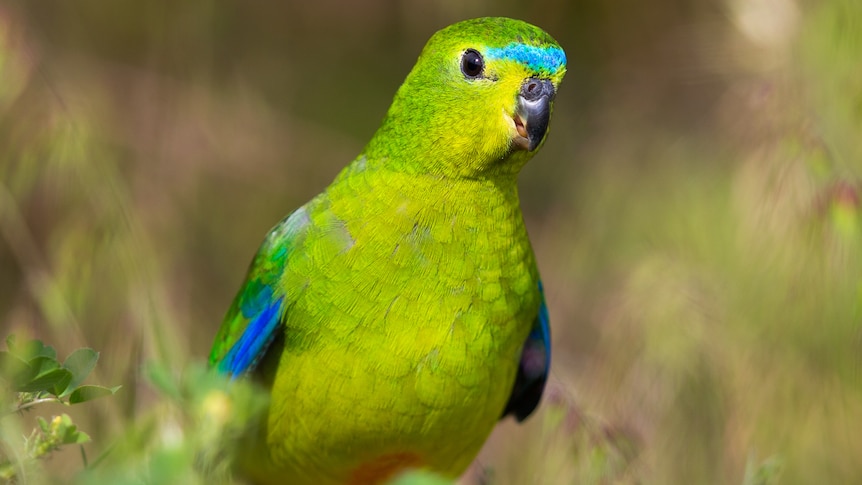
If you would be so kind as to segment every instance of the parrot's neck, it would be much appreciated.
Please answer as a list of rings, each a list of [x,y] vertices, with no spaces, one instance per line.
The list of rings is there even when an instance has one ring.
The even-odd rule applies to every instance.
[[[356,186],[359,179],[366,188],[360,198],[375,198],[382,194],[394,204],[399,206],[398,200],[432,200],[433,204],[453,216],[455,212],[481,212],[482,208],[504,211],[506,217],[516,216],[521,221],[521,216],[516,174],[504,173],[491,174],[481,177],[451,177],[441,174],[413,173],[399,169],[401,165],[388,163],[392,160],[371,160],[365,155],[361,155],[341,172],[334,182],[333,187],[345,184]]]
[[[521,169],[536,153],[515,148],[507,134],[494,129],[498,126],[484,118],[471,122],[470,117],[458,110],[437,110],[428,108],[431,103],[423,101],[423,97],[403,94],[400,89],[381,126],[364,149],[360,157],[370,165],[413,175],[427,175],[471,179],[500,179],[494,181],[513,183]],[[416,130],[415,126],[422,126],[423,130]]]

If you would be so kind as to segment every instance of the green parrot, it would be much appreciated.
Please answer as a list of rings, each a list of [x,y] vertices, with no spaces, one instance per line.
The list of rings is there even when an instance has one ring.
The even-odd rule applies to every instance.
[[[209,364],[229,376],[253,375],[271,389],[270,405],[260,425],[247,434],[238,459],[240,470],[258,483],[302,485],[379,484],[409,468],[427,469],[454,479],[470,465],[497,421],[509,414],[522,421],[536,408],[542,394],[550,363],[548,314],[535,258],[523,221],[516,182],[517,175],[546,139],[554,97],[566,70],[566,57],[558,43],[541,29],[521,21],[504,18],[480,18],[457,23],[434,33],[397,93],[379,129],[361,153],[321,193],[274,226],[261,245],[214,341]]]

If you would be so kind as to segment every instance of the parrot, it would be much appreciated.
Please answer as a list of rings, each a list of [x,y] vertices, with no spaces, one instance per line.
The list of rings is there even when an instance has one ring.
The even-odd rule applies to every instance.
[[[236,469],[255,483],[302,485],[361,485],[382,483],[409,470],[425,470],[454,480],[469,467],[498,421],[512,415],[520,423],[536,409],[547,380],[551,358],[549,317],[536,260],[520,208],[516,177],[545,142],[556,93],[566,71],[566,55],[558,43],[544,30],[517,19],[490,17],[460,21],[433,34],[395,95],[381,125],[358,156],[320,193],[274,226],[264,238],[216,335],[208,364],[222,375],[259,381],[269,394],[268,408],[242,439]]]

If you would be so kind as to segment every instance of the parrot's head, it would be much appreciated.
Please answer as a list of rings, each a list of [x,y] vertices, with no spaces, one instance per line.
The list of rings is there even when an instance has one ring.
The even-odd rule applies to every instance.
[[[543,30],[524,22],[506,18],[479,18],[456,23],[435,33],[427,43],[414,67],[397,93],[382,126],[366,149],[366,154],[388,160],[393,168],[442,176],[474,178],[515,175],[542,145],[547,135],[555,95],[566,70],[566,56],[558,43]]]

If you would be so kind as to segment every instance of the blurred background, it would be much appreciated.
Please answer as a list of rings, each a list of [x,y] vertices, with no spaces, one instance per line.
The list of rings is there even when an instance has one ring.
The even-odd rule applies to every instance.
[[[201,362],[264,234],[274,223],[317,193],[358,153],[381,121],[392,96],[433,31],[464,18],[489,15],[517,17],[544,28],[566,49],[570,69],[557,98],[549,141],[521,175],[521,201],[545,283],[553,330],[554,358],[551,387],[540,413],[521,427],[506,421],[495,433],[463,484],[676,483],[850,483],[862,481],[862,389],[860,172],[862,168],[862,4],[857,0],[580,0],[494,1],[490,0],[250,1],[0,1],[0,332],[40,337],[64,355],[82,345],[102,352],[96,381],[125,386],[116,396],[52,412],[68,412],[94,439],[87,449],[97,455],[161,399],[141,377],[142,365],[156,361],[178,375],[192,362]],[[82,465],[75,449],[56,454],[46,464],[46,477],[67,477]]]

